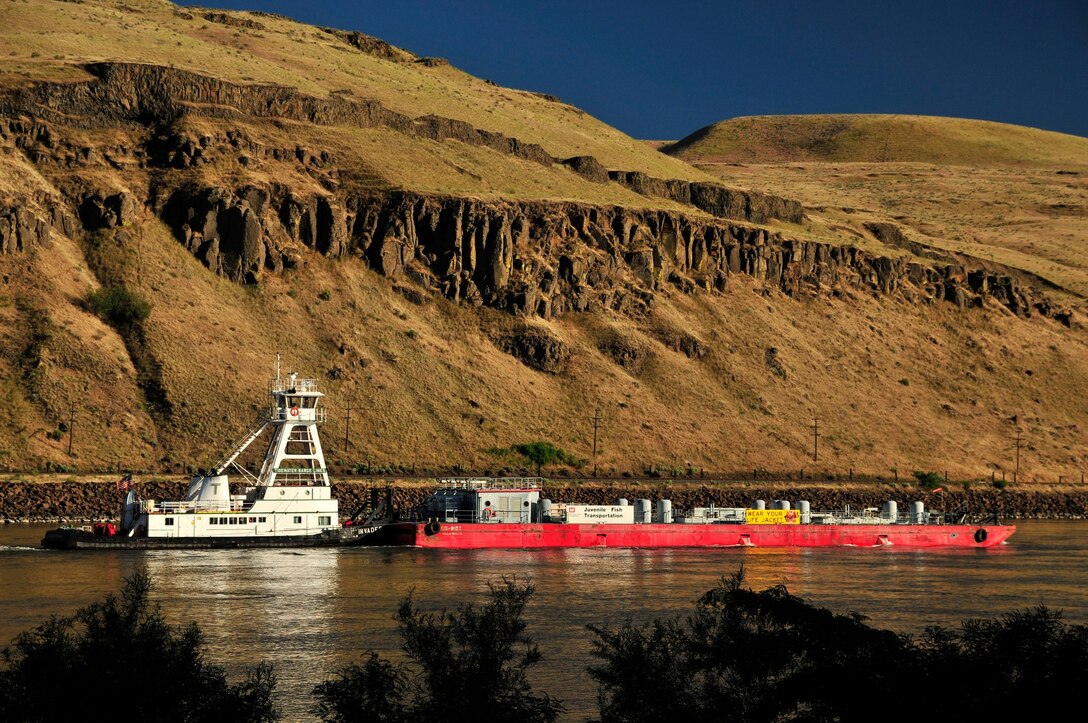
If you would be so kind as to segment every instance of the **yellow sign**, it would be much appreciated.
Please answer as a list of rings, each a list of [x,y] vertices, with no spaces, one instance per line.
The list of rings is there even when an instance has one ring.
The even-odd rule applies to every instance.
[[[763,510],[755,509],[747,509],[745,512],[747,524],[799,524],[800,520],[800,515],[798,510],[783,510],[767,509]]]

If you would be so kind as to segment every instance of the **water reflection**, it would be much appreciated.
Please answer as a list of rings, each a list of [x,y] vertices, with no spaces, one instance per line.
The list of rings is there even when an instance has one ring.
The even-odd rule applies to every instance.
[[[153,595],[173,623],[200,622],[209,646],[209,660],[226,665],[231,673],[263,659],[276,666],[282,705],[290,720],[307,716],[310,689],[343,664],[360,659],[368,648],[395,655],[400,645],[393,616],[399,601],[411,590],[423,609],[485,601],[488,583],[505,577],[531,578],[538,591],[527,612],[530,628],[546,656],[534,683],[569,700],[572,720],[590,716],[595,693],[583,670],[591,662],[589,624],[616,625],[628,617],[643,623],[657,616],[688,610],[698,596],[743,565],[749,584],[758,589],[784,583],[791,592],[840,612],[857,609],[877,625],[915,633],[930,624],[952,625],[967,617],[987,616],[1040,603],[1065,610],[1066,620],[1088,623],[1088,522],[1027,522],[1008,546],[988,550],[812,549],[617,550],[613,549],[527,551],[505,550],[455,551],[396,549],[156,551],[66,553],[33,549],[43,529],[10,525],[0,530],[0,640],[7,642],[20,631],[41,623],[49,612],[65,613],[119,589],[124,576],[143,568],[153,576]]]

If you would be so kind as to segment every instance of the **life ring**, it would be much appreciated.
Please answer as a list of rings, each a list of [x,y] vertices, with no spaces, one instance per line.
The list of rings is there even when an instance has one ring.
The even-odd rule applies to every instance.
[[[292,406],[290,409],[290,415],[293,416],[297,417],[299,414],[299,410],[298,406]]]
[[[974,538],[977,543],[981,543],[985,542],[988,536],[987,532],[984,528],[980,528],[974,533]]]
[[[426,535],[431,536],[435,535],[440,531],[441,527],[438,521],[432,520],[426,524],[424,530]]]

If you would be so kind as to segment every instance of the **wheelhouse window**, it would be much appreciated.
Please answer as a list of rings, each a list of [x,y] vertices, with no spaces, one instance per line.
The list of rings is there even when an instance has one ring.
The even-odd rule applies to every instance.
[[[318,516],[318,524],[321,526],[326,526],[331,524],[331,516]]]
[[[302,522],[302,517],[300,516],[294,516],[293,519],[293,523],[296,524],[301,524]]]
[[[166,517],[164,521],[164,524],[168,526],[173,526],[174,524],[174,518],[172,517]]]

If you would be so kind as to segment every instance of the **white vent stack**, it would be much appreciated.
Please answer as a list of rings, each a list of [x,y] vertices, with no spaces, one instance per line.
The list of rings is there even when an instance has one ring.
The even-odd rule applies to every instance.
[[[772,509],[777,510],[787,510],[791,509],[791,504],[789,500],[774,500],[772,504]]]
[[[634,522],[639,523],[651,523],[651,503],[649,499],[636,499],[634,505]]]
[[[755,501],[753,509],[760,510],[766,510],[766,502],[760,498]]]
[[[926,520],[925,515],[924,503],[920,501],[913,501],[910,506],[910,514],[911,522],[917,524],[924,524]]]
[[[656,522],[663,524],[668,524],[672,522],[672,511],[671,500],[665,499],[657,500],[657,507]]]
[[[897,520],[898,514],[897,502],[894,500],[889,500],[884,503],[881,514],[882,519],[893,521]]]
[[[798,509],[800,513],[800,522],[803,524],[807,524],[811,523],[811,513],[810,502],[806,500],[800,500],[798,503]]]

